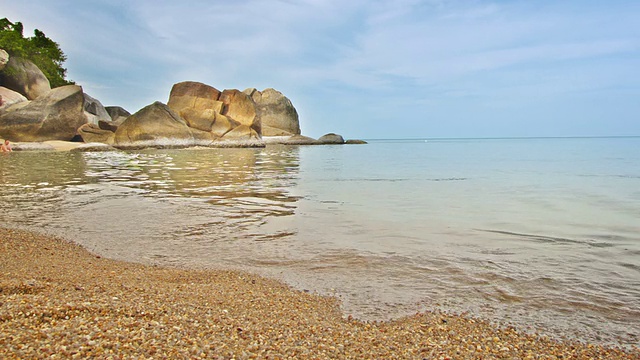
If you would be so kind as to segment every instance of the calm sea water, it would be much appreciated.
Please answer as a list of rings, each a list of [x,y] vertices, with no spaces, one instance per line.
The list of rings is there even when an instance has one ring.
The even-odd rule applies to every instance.
[[[298,288],[340,297],[345,313],[365,319],[388,319],[427,309],[444,309],[551,334],[598,342],[632,345],[640,344],[640,138],[565,139],[403,140],[371,141],[368,145],[299,147],[269,146],[264,149],[205,149],[91,153],[63,153],[19,152],[0,154],[0,221],[3,226],[27,228],[67,237],[106,257],[165,265],[243,269],[278,278]]]

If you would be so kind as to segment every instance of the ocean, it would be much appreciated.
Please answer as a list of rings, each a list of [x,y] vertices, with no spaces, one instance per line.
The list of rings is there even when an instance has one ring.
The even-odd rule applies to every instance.
[[[105,257],[161,265],[247,270],[283,280],[297,289],[339,297],[345,314],[366,320],[388,320],[428,309],[459,313],[554,336],[623,346],[640,345],[640,137],[612,138],[445,139],[371,140],[365,145],[319,146],[292,146],[270,145],[262,149],[200,149],[97,152],[16,152],[0,155],[0,224],[66,237]]]

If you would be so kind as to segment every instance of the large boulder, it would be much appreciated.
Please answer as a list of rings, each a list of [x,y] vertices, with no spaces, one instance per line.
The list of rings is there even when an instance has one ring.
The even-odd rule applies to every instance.
[[[119,106],[108,106],[104,108],[110,116],[111,120],[114,125],[119,126],[123,122],[131,115],[130,112]]]
[[[219,137],[223,136],[234,128],[240,125],[240,124],[224,115],[216,114],[215,116],[215,120],[212,127],[210,131],[214,136]]]
[[[226,133],[222,138],[222,140],[260,140],[260,136],[255,130],[250,127],[246,125],[241,125],[236,127],[232,130]]]
[[[110,115],[100,101],[84,93],[84,109],[89,123],[96,124],[100,121],[112,122],[112,120]]]
[[[271,88],[266,89],[261,92],[253,88],[245,89],[244,93],[250,96],[255,103],[257,116],[260,122],[263,136],[284,136],[301,135],[298,113],[289,99],[280,92]]]
[[[220,91],[213,87],[199,82],[187,81],[179,83],[173,85],[169,98],[168,106],[185,120],[188,126],[203,131],[210,131],[215,120],[215,114],[223,112],[223,103],[218,100],[220,96]]]
[[[4,87],[0,86],[0,97],[3,101],[0,101],[0,107],[7,107],[14,104],[28,101],[26,97],[19,93]]]
[[[29,100],[33,100],[48,93],[51,89],[50,83],[46,77],[38,67],[30,61],[19,57],[11,56],[4,69],[0,73],[0,85],[8,88],[22,94]]]
[[[114,146],[120,148],[163,147],[181,147],[192,146],[194,143],[194,138],[190,129],[182,118],[166,105],[160,102],[155,102],[130,116],[120,125],[115,133],[115,139]]]
[[[87,122],[87,118],[83,109],[84,99],[82,88],[76,85],[68,85],[54,89],[33,101],[17,104],[3,109],[0,113],[0,137],[8,138],[14,141],[23,141],[28,142],[52,140],[58,140],[69,141],[75,136],[78,128]]]
[[[255,130],[259,134],[261,134],[261,127],[260,122],[256,115],[256,107],[254,102],[250,96],[236,89],[227,89],[222,92],[220,96],[220,101],[224,102],[224,106],[222,114],[236,121],[242,125],[248,126]]]
[[[88,123],[81,126],[77,131],[80,136],[85,143],[101,143],[111,145],[113,145],[115,140],[115,132],[110,130],[103,129],[98,125],[92,123]]]
[[[5,50],[1,49],[0,50],[0,71],[4,69],[9,60],[9,55]]]
[[[345,142],[344,138],[340,135],[334,133],[330,133],[320,137],[318,140],[321,144],[344,144]]]

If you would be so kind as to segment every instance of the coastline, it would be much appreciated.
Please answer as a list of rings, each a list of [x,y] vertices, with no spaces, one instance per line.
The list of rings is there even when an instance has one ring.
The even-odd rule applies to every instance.
[[[4,252],[0,264],[0,358],[71,357],[137,356],[199,358],[406,358],[411,359],[434,358],[553,358],[594,359],[634,359],[640,356],[640,349],[624,349],[550,339],[546,337],[522,333],[510,327],[500,328],[483,321],[443,313],[427,312],[387,322],[365,322],[343,317],[336,299],[293,290],[281,282],[238,271],[192,270],[143,265],[102,258],[71,242],[26,231],[0,228],[0,248]]]

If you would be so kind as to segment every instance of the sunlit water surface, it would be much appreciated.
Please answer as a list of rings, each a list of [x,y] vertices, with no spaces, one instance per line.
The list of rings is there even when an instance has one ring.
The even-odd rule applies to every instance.
[[[20,152],[0,155],[0,221],[3,226],[27,228],[70,238],[102,256],[154,264],[196,267],[245,269],[281,279],[297,288],[340,297],[345,313],[364,319],[388,319],[427,309],[442,309],[515,325],[522,329],[604,343],[639,345],[640,328],[640,138],[534,139],[372,141],[369,145],[301,147],[269,146],[264,149],[221,149],[153,150],[138,152],[70,153]]]

